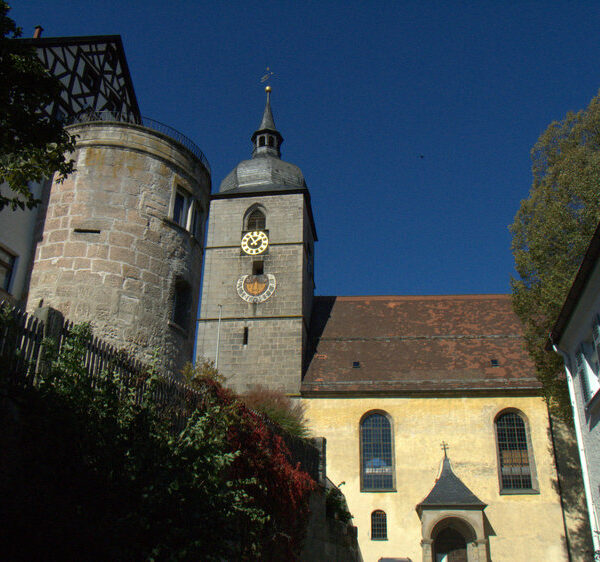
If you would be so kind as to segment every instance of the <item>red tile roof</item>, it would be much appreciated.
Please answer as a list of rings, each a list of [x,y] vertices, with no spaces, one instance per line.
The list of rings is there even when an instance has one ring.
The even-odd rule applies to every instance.
[[[520,323],[511,308],[510,295],[466,295],[462,296],[377,296],[355,297],[316,297],[311,324],[311,348],[308,367],[301,388],[303,394],[326,393],[407,393],[492,391],[505,390],[540,391],[541,386],[536,377],[533,365],[523,348]],[[359,362],[359,368],[353,367],[353,362]],[[496,359],[498,366],[491,366]]]

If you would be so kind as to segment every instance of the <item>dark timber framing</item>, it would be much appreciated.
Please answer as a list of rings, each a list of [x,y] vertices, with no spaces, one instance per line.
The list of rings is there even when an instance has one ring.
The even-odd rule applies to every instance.
[[[139,107],[134,90],[120,35],[107,35],[105,36],[91,36],[21,39],[22,42],[35,48],[40,59],[49,72],[58,78],[64,86],[61,97],[47,108],[49,114],[60,119],[65,119],[89,111],[109,111],[122,114],[130,122],[140,123],[141,119]]]

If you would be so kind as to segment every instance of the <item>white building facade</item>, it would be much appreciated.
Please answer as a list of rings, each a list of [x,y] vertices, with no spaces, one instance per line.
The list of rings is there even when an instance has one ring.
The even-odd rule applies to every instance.
[[[573,413],[591,527],[594,550],[600,551],[600,379],[600,224],[594,235],[550,337],[552,348],[562,355],[563,359]]]

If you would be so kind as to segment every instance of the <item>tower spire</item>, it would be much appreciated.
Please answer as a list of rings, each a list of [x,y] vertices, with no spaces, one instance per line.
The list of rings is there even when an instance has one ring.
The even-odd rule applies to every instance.
[[[251,139],[254,146],[252,154],[253,158],[264,156],[272,156],[277,158],[281,157],[280,147],[283,141],[283,137],[276,128],[270,102],[271,86],[266,86],[265,90],[266,94],[266,103],[261,122],[258,129],[254,132]]]
[[[276,127],[274,121],[271,108],[270,101],[271,86],[266,86],[265,91],[267,95],[266,104],[262,120],[259,126],[259,130],[268,129],[276,131]]]

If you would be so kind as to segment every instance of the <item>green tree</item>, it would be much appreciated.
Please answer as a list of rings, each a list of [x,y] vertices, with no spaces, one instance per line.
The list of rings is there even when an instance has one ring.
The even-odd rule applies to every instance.
[[[570,113],[561,121],[551,123],[532,149],[533,184],[528,199],[523,200],[510,229],[513,236],[512,249],[519,278],[512,280],[513,306],[524,325],[527,350],[535,363],[538,375],[549,401],[559,406],[562,413],[568,416],[570,411],[561,372],[561,361],[559,355],[545,351],[548,335],[558,315],[600,217],[600,94],[592,99],[588,107],[577,113]]]
[[[7,14],[10,8],[6,2],[0,0],[0,186],[0,211],[7,206],[13,208],[32,208],[39,203],[28,187],[29,182],[40,182],[56,173],[60,182],[74,170],[74,162],[66,155],[74,150],[74,138],[65,131],[61,123],[44,112],[44,108],[58,97],[62,87],[58,79],[48,73],[32,48],[17,40],[22,31]]]

